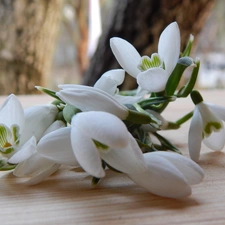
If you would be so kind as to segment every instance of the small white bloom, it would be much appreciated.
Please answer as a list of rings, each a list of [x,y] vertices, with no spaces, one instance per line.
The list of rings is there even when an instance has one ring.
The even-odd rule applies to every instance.
[[[41,139],[37,148],[38,153],[45,157],[61,164],[76,166],[80,165],[86,172],[93,176],[101,178],[105,176],[105,172],[102,167],[102,159],[112,167],[122,172],[138,173],[142,172],[146,168],[142,153],[135,140],[130,134],[123,122],[114,115],[104,112],[95,112],[91,111],[89,112],[85,112],[79,113],[73,117],[71,127],[65,128],[52,132]]]
[[[225,133],[224,126],[222,120],[225,121],[225,107],[215,105],[207,103],[203,101],[197,104],[196,104],[192,120],[190,125],[189,134],[189,138],[188,140],[190,157],[195,161],[198,161],[200,156],[201,144],[202,141],[208,147],[213,150],[218,151],[222,150],[225,144]]]
[[[123,122],[113,115],[105,112],[95,112],[91,111],[93,112],[80,113],[73,117],[71,125],[71,142],[74,154],[78,161],[81,166],[90,174],[96,177],[103,177],[105,173],[101,165],[101,158],[112,167],[122,172],[129,173],[137,173],[141,171],[145,170],[145,165],[142,153],[136,142],[127,130],[127,129]]]
[[[204,173],[202,169],[193,161],[181,155],[175,153],[167,152],[152,152],[144,154],[144,158],[147,165],[147,169],[145,172],[138,174],[127,174],[131,179],[140,186],[146,189],[153,194],[165,197],[174,198],[181,198],[189,196],[191,193],[191,189],[190,185],[197,184],[201,182],[204,177]]]
[[[44,157],[48,159],[58,163],[59,164],[71,166],[76,167],[80,166],[79,165],[74,155],[71,144],[70,135],[71,131],[71,127],[66,127],[54,131],[46,135],[42,138],[40,140],[37,146],[37,152]]]
[[[25,118],[24,117],[24,112],[21,104],[15,95],[10,95],[3,104],[0,110],[0,152],[7,158],[11,157],[19,148],[21,134],[24,127]]]
[[[106,92],[98,88],[85,86],[83,85],[59,85],[59,86],[62,90],[61,89],[58,93],[57,91],[57,96],[65,102],[78,108],[83,111],[103,111],[111,113],[115,115],[121,119],[126,119],[129,113],[127,108],[123,105],[118,102],[115,98]]]
[[[116,69],[108,71],[101,76],[97,81],[94,86],[95,87],[100,89],[104,91],[113,96],[116,100],[122,104],[131,104],[135,103],[139,101],[144,97],[145,93],[143,91],[143,95],[136,96],[123,96],[119,94],[118,95],[119,89],[116,87],[123,83],[125,76],[125,71],[121,69]]]
[[[110,44],[111,48],[117,60],[123,69],[127,71],[133,77],[137,78],[137,82],[141,88],[150,92],[156,92],[163,91],[169,77],[177,63],[179,57],[180,51],[180,33],[179,28],[176,22],[174,22],[167,26],[160,36],[159,40],[158,49],[158,54],[156,53],[152,54],[152,57],[150,58],[146,56],[141,57],[135,48],[128,42],[120,38],[110,38]]]
[[[31,140],[25,143],[18,152],[17,152],[9,159],[9,163],[18,164],[15,169],[14,168],[13,174],[18,177],[24,177],[28,178],[26,182],[27,185],[34,185],[42,181],[56,171],[60,167],[60,163],[42,156],[42,155],[37,152],[36,139],[32,136]],[[43,135],[45,136],[40,140],[44,139],[48,134],[49,134],[55,131],[55,130],[59,130],[66,126],[65,125],[62,121],[56,121],[50,125]]]
[[[56,106],[52,104],[47,104],[45,105],[33,106],[24,110],[25,118],[25,123],[23,131],[21,135],[21,142],[22,144],[26,142],[31,136],[35,136],[36,140],[39,141],[43,134],[46,130],[55,120],[57,113],[59,112]]]

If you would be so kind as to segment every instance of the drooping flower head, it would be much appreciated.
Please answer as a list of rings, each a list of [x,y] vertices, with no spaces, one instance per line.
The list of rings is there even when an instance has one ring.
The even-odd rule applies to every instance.
[[[165,197],[174,198],[183,198],[189,196],[191,193],[191,185],[197,184],[201,182],[204,177],[204,173],[200,166],[188,158],[176,153],[168,152],[153,152],[144,154],[144,158],[147,166],[147,170],[142,173],[138,174],[127,174],[131,179],[140,186],[146,189],[150,192],[157,195]]]
[[[118,117],[106,112],[90,111],[88,112],[81,112],[74,116],[72,120],[71,127],[65,128],[51,133],[42,139],[40,141],[38,145],[37,150],[40,154],[47,158],[57,162],[62,162],[67,165],[71,163],[76,159],[82,168],[90,175],[100,178],[105,176],[105,173],[102,167],[102,159],[112,167],[122,172],[129,173],[138,173],[146,168],[141,150],[138,146],[135,140],[131,135],[122,121]],[[72,160],[72,155],[74,156],[74,160]]]
[[[201,144],[202,140],[206,146],[215,151],[219,151],[222,150],[225,144],[225,133],[224,126],[222,121],[225,121],[225,107],[215,105],[204,102],[201,96],[198,91],[193,91],[191,94],[192,99],[195,104],[195,108],[189,131],[189,138],[188,140],[190,157],[195,161],[198,161],[200,156]]]

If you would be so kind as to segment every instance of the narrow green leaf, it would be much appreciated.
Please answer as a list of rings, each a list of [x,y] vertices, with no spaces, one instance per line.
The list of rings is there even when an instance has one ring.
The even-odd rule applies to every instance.
[[[177,97],[186,97],[190,94],[194,87],[195,86],[198,75],[199,70],[200,66],[200,61],[198,60],[195,62],[196,66],[197,67],[194,67],[190,78],[187,84],[180,89],[177,94]]]
[[[189,38],[188,42],[183,53],[181,55],[182,57],[189,56],[190,56],[191,48],[192,50],[192,45],[194,40],[194,36],[191,34]]]
[[[169,96],[173,95],[176,90],[181,78],[183,74],[183,73],[187,67],[194,65],[194,62],[192,58],[188,57],[183,57],[179,59],[177,64],[175,68],[169,78],[166,85],[165,91],[167,96]]]
[[[162,96],[158,97],[151,97],[147,99],[145,99],[137,103],[144,109],[151,109],[158,108],[160,104],[168,102],[171,102],[176,100],[176,97],[174,96]]]
[[[178,153],[181,154],[180,150],[173,145],[172,143],[162,136],[155,132],[155,133],[152,134],[156,137],[157,137],[157,138],[160,142],[162,146],[166,148],[168,150],[170,150]]]
[[[52,90],[39,86],[35,86],[38,90],[44,93],[45,93],[50,96],[56,99],[61,100],[56,94],[56,91]]]

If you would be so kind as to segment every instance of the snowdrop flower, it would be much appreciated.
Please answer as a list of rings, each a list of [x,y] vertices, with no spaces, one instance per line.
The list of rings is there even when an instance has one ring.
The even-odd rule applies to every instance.
[[[125,71],[122,69],[115,69],[106,72],[100,77],[94,85],[94,87],[98,88],[104,91],[113,96],[116,100],[122,104],[131,104],[135,103],[139,101],[143,98],[146,93],[143,92],[143,95],[137,96],[123,96],[118,94],[119,91],[117,87],[123,83],[125,76]]]
[[[112,51],[122,68],[126,71],[132,76],[137,79],[137,83],[139,84],[141,88],[149,91],[150,92],[159,92],[164,90],[166,84],[169,77],[176,65],[179,57],[180,51],[180,33],[179,28],[176,22],[174,22],[167,26],[160,36],[158,46],[158,53],[153,53],[150,59],[148,56],[141,57],[135,48],[128,42],[120,38],[115,37],[110,39],[110,44]]]
[[[144,158],[147,165],[147,170],[140,174],[127,174],[131,179],[140,186],[146,189],[153,194],[158,195],[163,197],[176,198],[181,198],[189,196],[191,193],[191,189],[190,185],[197,184],[201,182],[204,177],[204,173],[202,169],[193,161],[181,155],[176,153],[166,152],[152,152],[144,154]]]
[[[139,173],[145,170],[146,166],[144,160],[143,155],[134,138],[131,136],[123,122],[115,116],[109,113],[103,112],[89,111],[91,112],[85,112],[79,113],[73,117],[71,127],[65,128],[55,132],[50,133],[45,140],[40,140],[37,151],[45,157],[58,162],[76,166],[76,160],[84,170],[92,176],[100,178],[105,176],[105,172],[102,167],[102,159],[112,167],[122,172],[128,173]]]
[[[55,121],[56,115],[57,115],[59,111],[57,107],[55,105],[51,104],[47,104],[43,105],[33,106],[24,110],[25,121],[25,125],[22,134],[21,138],[21,142],[24,143],[32,136],[34,136],[38,142],[40,138],[41,138],[43,134],[50,125]]]
[[[111,113],[115,115],[121,119],[126,119],[129,113],[127,108],[112,97],[111,95],[104,91],[98,88],[81,85],[59,85],[59,86],[62,90],[61,89],[58,93],[57,91],[57,96],[65,102],[71,105],[73,105],[83,111],[103,111]]]
[[[81,85],[73,85],[67,84],[58,86],[63,89],[56,93],[56,94],[61,100],[70,105],[74,106],[84,112],[91,111],[100,111],[107,112],[113,114],[122,120],[128,120],[134,122],[138,124],[147,124],[152,123],[150,124],[154,126],[156,122],[148,114],[144,113],[137,112],[133,110],[129,110],[126,106],[122,104],[118,101],[112,96],[106,92],[98,88]]]
[[[21,136],[25,121],[24,112],[22,106],[20,102],[15,95],[9,95],[6,100],[1,107],[0,112],[0,151],[3,155],[4,157],[8,158],[14,154],[19,148],[20,140],[20,136]]]
[[[32,143],[31,145],[26,144],[17,152],[9,159],[9,163],[16,164],[18,164],[15,169],[14,168],[13,174],[18,177],[26,177],[27,179],[26,184],[29,185],[34,185],[42,181],[56,171],[60,167],[60,163],[57,162],[44,157],[36,151],[36,140],[33,136]],[[65,125],[64,122],[60,121],[55,121],[55,122],[51,124],[45,132],[44,131],[43,137],[47,136],[50,133],[56,130],[59,130],[66,126]]]
[[[23,149],[27,149],[26,152],[31,155],[35,150],[36,142],[44,132],[50,124],[54,121],[56,114],[58,111],[56,107],[54,106],[32,107],[24,111],[21,104],[15,95],[10,95],[3,104],[0,110],[0,151],[5,158],[10,159],[16,153]],[[21,155],[24,155],[24,150],[21,151]],[[7,161],[13,163],[13,162],[9,160]]]
[[[222,150],[225,144],[225,135],[224,126],[222,121],[225,121],[225,107],[215,105],[204,102],[201,96],[198,91],[192,91],[191,95],[192,99],[195,104],[195,108],[189,131],[189,140],[188,138],[189,152],[190,156],[194,161],[198,161],[200,156],[201,142],[203,142],[206,146],[215,151],[219,151]]]

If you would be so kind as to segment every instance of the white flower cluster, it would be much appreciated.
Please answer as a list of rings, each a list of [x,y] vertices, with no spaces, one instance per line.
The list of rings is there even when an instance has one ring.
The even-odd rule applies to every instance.
[[[221,150],[225,144],[224,131],[222,120],[225,120],[225,108],[205,103],[198,91],[193,90],[199,66],[199,61],[194,61],[189,55],[193,38],[191,37],[183,54],[180,59],[180,34],[178,26],[175,22],[166,27],[159,38],[158,53],[154,53],[151,57],[145,56],[141,57],[135,48],[125,40],[115,37],[110,40],[110,45],[114,55],[123,69],[111,70],[103,74],[93,87],[71,84],[59,85],[60,90],[56,92],[40,87],[38,89],[52,96],[56,99],[52,104],[32,107],[24,110],[16,96],[10,95],[0,109],[0,151],[1,155],[0,170],[13,170],[14,176],[27,178],[26,184],[33,185],[39,183],[64,165],[71,167],[80,167],[96,181],[106,176],[108,168],[125,174],[137,184],[154,194],[172,198],[181,198],[191,195],[191,185],[200,183],[204,177],[204,172],[196,162],[199,158],[202,141],[213,150]],[[161,129],[178,129],[180,125],[193,116],[189,134],[189,143],[190,159],[177,153],[179,150],[157,132]],[[175,123],[168,122],[160,114],[170,102],[180,98],[189,96],[190,94],[196,107],[194,111],[186,115]],[[138,86],[137,90],[121,92],[117,87],[123,83],[125,76],[125,72],[136,78]],[[177,92],[178,83],[185,69],[190,66],[194,69],[189,82]],[[160,144],[151,141],[151,135],[155,136]]]

